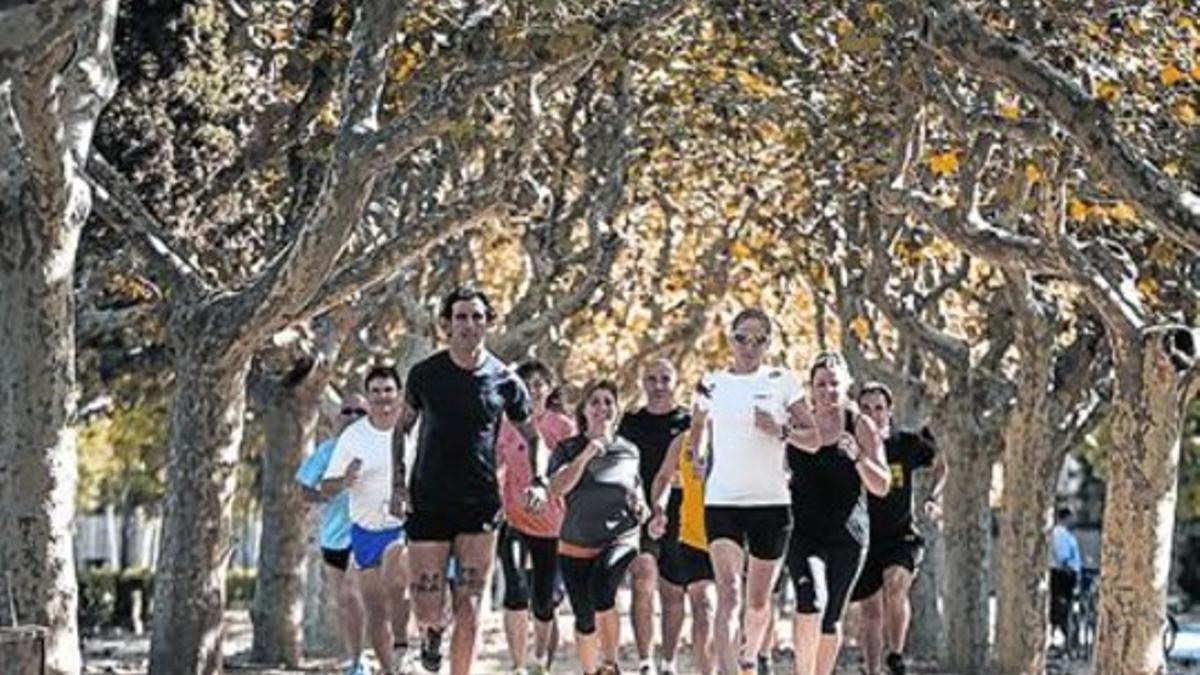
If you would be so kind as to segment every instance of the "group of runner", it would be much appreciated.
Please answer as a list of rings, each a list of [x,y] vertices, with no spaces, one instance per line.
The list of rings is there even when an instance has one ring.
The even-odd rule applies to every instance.
[[[514,673],[549,673],[558,646],[557,606],[565,594],[574,616],[575,650],[583,673],[619,673],[620,621],[615,607],[618,590],[629,577],[638,673],[674,673],[686,606],[690,604],[694,673],[759,673],[774,634],[772,594],[785,559],[796,597],[794,673],[832,673],[841,643],[841,620],[851,598],[863,602],[864,672],[881,673],[903,673],[909,589],[923,547],[913,523],[911,472],[932,465],[936,476],[925,510],[935,516],[946,471],[927,431],[917,435],[891,429],[892,393],[881,384],[865,384],[851,400],[851,377],[836,353],[821,353],[808,371],[808,392],[792,371],[763,362],[772,338],[771,318],[758,309],[743,310],[730,325],[733,363],[701,378],[688,409],[677,401],[677,371],[667,359],[652,360],[641,370],[645,405],[622,415],[617,384],[600,378],[584,386],[572,417],[554,406],[555,376],[544,364],[531,360],[512,370],[486,349],[486,337],[496,315],[485,293],[462,287],[443,299],[439,318],[449,346],[413,367],[404,383],[394,368],[376,367],[365,376],[366,402],[349,397],[342,411],[347,424],[334,443],[322,444],[301,469],[300,482],[327,497],[347,501],[348,518],[329,515],[320,542],[331,571],[351,673],[362,673],[362,624],[384,672],[407,672],[410,604],[420,640],[419,662],[427,672],[439,672],[447,627],[451,675],[471,673],[484,593],[497,557],[503,569],[504,628]],[[654,661],[654,596],[662,603],[660,660]],[[405,461],[405,440],[415,425],[419,428],[411,468]],[[343,573],[352,565],[360,582],[357,597]],[[529,654],[530,613],[533,618],[533,650]]]

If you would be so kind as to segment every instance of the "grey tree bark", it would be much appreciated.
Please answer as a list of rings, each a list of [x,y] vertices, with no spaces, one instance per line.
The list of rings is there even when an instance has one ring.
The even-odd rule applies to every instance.
[[[80,233],[91,209],[91,190],[76,172],[88,154],[96,119],[116,86],[111,49],[117,2],[50,2],[0,9],[0,158],[0,314],[6,323],[0,339],[0,433],[6,440],[0,451],[0,583],[12,596],[16,614],[5,621],[45,626],[45,672],[56,674],[77,673],[81,668],[77,622],[77,594],[71,533],[74,514],[77,459],[75,424],[78,393],[75,365],[74,267]]]
[[[297,667],[301,660],[303,637],[304,523],[305,503],[294,478],[307,449],[313,446],[318,418],[319,397],[328,379],[313,372],[318,366],[309,359],[298,363],[292,372],[265,385],[263,413],[267,441],[261,477],[262,528],[254,598],[251,613],[254,630],[251,658],[256,663],[285,665],[291,668]]]

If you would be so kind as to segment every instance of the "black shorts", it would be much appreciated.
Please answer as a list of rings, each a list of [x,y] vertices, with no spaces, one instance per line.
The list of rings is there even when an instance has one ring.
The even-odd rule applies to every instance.
[[[667,541],[664,537],[661,547],[661,553],[658,559],[660,576],[664,580],[676,586],[685,587],[694,583],[714,580],[714,571],[708,553],[683,543],[676,539]]]
[[[856,602],[869,598],[882,589],[886,570],[892,567],[903,567],[913,574],[917,571],[924,554],[924,539],[915,533],[908,533],[898,538],[871,542],[863,568],[852,595],[852,601]]]
[[[705,506],[705,524],[710,545],[720,539],[730,539],[742,547],[747,547],[751,556],[761,560],[777,560],[784,557],[792,527],[792,516],[790,507],[786,505],[770,506]]]
[[[349,563],[351,556],[351,548],[341,549],[333,549],[321,548],[322,557],[326,565],[328,565],[344,572],[348,569]]]
[[[800,614],[818,614],[822,615],[821,630],[825,635],[835,634],[846,609],[851,591],[854,587],[865,558],[865,547],[853,541],[823,542],[798,534],[791,540],[788,553],[788,571],[792,578],[796,597],[796,612]]]
[[[410,542],[431,541],[450,542],[460,535],[487,533],[497,531],[502,520],[501,516],[502,512],[499,505],[470,505],[451,511],[414,509],[409,515],[406,525],[406,532]]]

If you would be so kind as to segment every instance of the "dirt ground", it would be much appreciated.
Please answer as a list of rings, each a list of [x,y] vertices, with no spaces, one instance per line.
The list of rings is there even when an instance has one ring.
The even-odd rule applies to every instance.
[[[85,673],[92,675],[138,675],[145,673],[149,646],[148,637],[113,636],[101,638],[90,638],[85,641]],[[226,672],[250,675],[288,675],[299,673],[336,675],[339,671],[336,660],[310,660],[301,669],[293,670],[266,667],[247,663],[252,630],[247,611],[229,611],[226,616]],[[487,612],[482,629],[482,646],[472,675],[499,675],[509,672],[509,661],[506,652],[500,613]],[[559,658],[553,669],[554,673],[580,673],[573,657],[573,645],[566,635],[570,633],[570,618],[561,615],[560,622],[566,644],[560,645]],[[627,621],[622,626],[621,664],[626,672],[634,672],[637,663],[632,644],[632,631]],[[851,644],[843,652],[839,675],[857,675],[860,671],[858,650]],[[1084,664],[1056,662],[1049,672],[1055,675],[1090,675],[1090,669]],[[929,663],[915,663],[910,666],[910,672],[932,675],[955,675],[939,670]],[[677,667],[680,674],[694,672],[686,645],[681,651]],[[791,664],[785,657],[776,661],[773,673],[789,673]],[[1170,674],[1200,674],[1200,668],[1171,666]],[[785,631],[790,628],[785,622],[777,629],[782,643],[786,643]],[[685,646],[688,628],[684,626]],[[425,672],[417,668],[414,673]]]

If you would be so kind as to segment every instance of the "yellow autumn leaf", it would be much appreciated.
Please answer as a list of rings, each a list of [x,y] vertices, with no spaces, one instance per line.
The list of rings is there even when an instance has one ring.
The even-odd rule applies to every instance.
[[[1200,83],[1200,63],[1199,63],[1193,67],[1190,72],[1191,78],[1196,81]]]
[[[766,143],[774,142],[783,138],[783,133],[779,126],[770,120],[764,120],[755,126],[755,128],[761,140]]]
[[[1131,222],[1137,220],[1137,213],[1127,202],[1120,201],[1107,208],[1105,212],[1108,217],[1114,220],[1122,222]]]
[[[1096,95],[1100,100],[1108,102],[1114,102],[1120,97],[1121,89],[1117,83],[1109,80],[1105,80],[1096,87]]]
[[[885,10],[883,5],[877,2],[873,2],[867,5],[866,10],[867,16],[874,22],[879,23],[885,16]]]
[[[1084,202],[1078,199],[1071,199],[1068,205],[1068,213],[1071,218],[1077,220],[1082,220],[1086,218],[1089,212],[1089,206]]]
[[[845,37],[854,32],[855,26],[853,22],[846,18],[840,18],[836,24],[835,29],[839,37]]]
[[[934,154],[929,159],[929,166],[932,173],[939,176],[944,175],[949,175],[955,173],[959,167],[959,162],[957,152],[953,151],[946,151],[948,152]]]
[[[1169,64],[1160,72],[1160,80],[1164,86],[1168,87],[1172,86],[1184,78],[1185,74],[1174,64]]]
[[[851,323],[850,327],[860,341],[866,341],[869,336],[870,330],[870,323],[868,319],[862,315],[858,315]]]
[[[1163,172],[1170,177],[1178,177],[1181,169],[1179,162],[1172,161],[1163,166]]]
[[[761,78],[745,70],[739,69],[734,73],[740,85],[749,92],[757,95],[769,97],[778,94],[779,90]]]
[[[390,73],[392,82],[397,83],[401,83],[405,82],[415,69],[418,62],[418,58],[416,54],[410,50],[404,50],[399,56],[394,59]]]
[[[735,260],[740,261],[748,259],[752,254],[751,249],[744,243],[740,241],[735,241],[730,248],[730,254]]]
[[[1015,121],[1021,117],[1020,107],[1016,104],[1006,104],[1000,106],[998,111],[1001,116],[1007,119]]]
[[[1136,282],[1136,287],[1143,296],[1152,297],[1156,297],[1158,293],[1158,284],[1152,277],[1144,276]]]
[[[1189,126],[1196,124],[1198,119],[1197,112],[1194,106],[1186,102],[1182,102],[1173,107],[1173,112],[1176,118],[1182,123]]]
[[[1037,164],[1031,162],[1026,165],[1024,171],[1027,182],[1031,184],[1037,183],[1042,177],[1042,173]]]
[[[328,104],[322,108],[318,115],[317,120],[320,125],[327,129],[332,129],[337,127],[339,123],[339,117],[335,111],[333,104]]]

